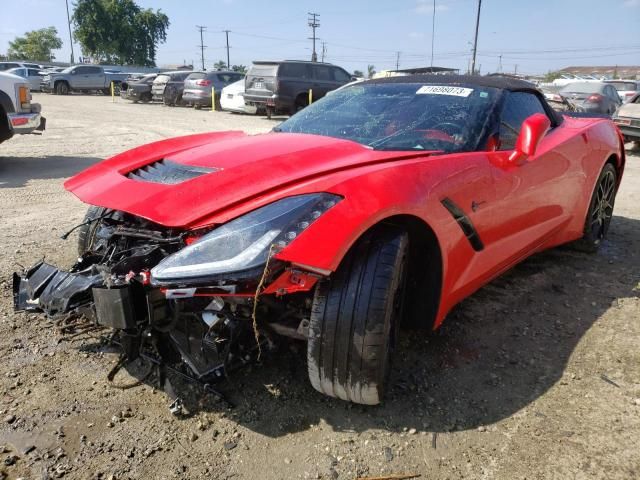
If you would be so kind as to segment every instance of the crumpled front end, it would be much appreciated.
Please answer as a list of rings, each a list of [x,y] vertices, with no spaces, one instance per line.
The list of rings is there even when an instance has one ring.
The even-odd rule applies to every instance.
[[[311,201],[306,197],[296,202],[282,203],[278,209],[259,209],[225,225],[192,231],[165,227],[124,212],[100,209],[99,214],[82,224],[86,250],[68,271],[43,262],[13,276],[14,304],[16,310],[42,312],[53,318],[69,315],[82,315],[99,326],[115,330],[128,361],[148,355],[164,363],[186,365],[194,379],[207,383],[223,377],[229,368],[247,363],[265,346],[274,344],[277,334],[305,340],[313,289],[320,275],[303,271],[274,258],[273,254],[296,235],[289,225],[293,214],[296,224],[305,227],[321,214],[319,202],[327,202],[325,197]]]

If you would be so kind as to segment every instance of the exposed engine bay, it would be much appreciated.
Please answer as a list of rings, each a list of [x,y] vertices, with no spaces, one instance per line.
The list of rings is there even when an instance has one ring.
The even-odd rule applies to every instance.
[[[203,275],[184,280],[172,279],[154,278],[155,268],[183,252],[221,227],[215,227],[199,231],[182,231],[165,227],[126,213],[93,207],[95,215],[81,224],[81,257],[67,272],[43,261],[21,273],[13,273],[14,306],[16,310],[40,311],[53,318],[69,315],[82,315],[98,326],[114,329],[126,362],[148,354],[162,363],[186,365],[192,378],[206,384],[223,378],[230,369],[247,363],[258,357],[263,347],[274,346],[279,335],[306,340],[313,288],[320,275],[298,270],[272,257],[277,248],[274,235],[268,237],[267,252],[243,270],[227,274]],[[246,251],[245,246],[239,245],[240,251]]]

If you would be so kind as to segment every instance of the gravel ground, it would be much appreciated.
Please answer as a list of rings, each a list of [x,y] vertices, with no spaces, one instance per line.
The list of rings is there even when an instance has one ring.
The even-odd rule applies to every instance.
[[[263,118],[151,105],[136,105],[98,96],[65,96],[35,95],[49,121],[45,135],[14,138],[0,146],[0,443],[0,478],[206,478],[228,479],[351,478],[410,472],[431,479],[485,478],[490,479],[640,479],[640,174],[640,156],[629,154],[609,239],[598,255],[586,255],[564,247],[534,256],[459,305],[436,335],[403,338],[392,376],[393,386],[384,407],[364,408],[325,398],[313,390],[307,382],[304,346],[294,344],[235,376],[219,387],[238,405],[233,410],[189,385],[174,384],[186,401],[191,414],[181,419],[170,414],[168,396],[155,389],[152,379],[131,389],[114,388],[105,378],[118,356],[97,334],[64,339],[56,325],[37,315],[12,313],[10,274],[21,265],[29,265],[45,255],[49,261],[63,265],[74,261],[75,236],[65,242],[58,237],[82,218],[86,207],[62,189],[63,180],[91,164],[130,147],[166,137],[209,130],[240,129],[252,133],[267,131],[277,122]],[[134,365],[115,379],[122,384],[141,374]]]

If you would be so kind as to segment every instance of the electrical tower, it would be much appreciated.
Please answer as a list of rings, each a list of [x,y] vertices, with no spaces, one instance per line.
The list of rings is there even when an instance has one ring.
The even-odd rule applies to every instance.
[[[230,30],[224,30],[224,31],[226,35],[226,41],[227,61],[227,69],[230,70],[231,68],[230,60],[230,56],[229,49],[230,49],[229,42],[229,36]]]
[[[312,37],[308,38],[313,40],[313,47],[311,61],[317,62],[316,43],[317,38],[316,35],[316,28],[320,28],[319,18],[320,14],[309,12],[308,22],[308,26],[312,27]]]
[[[323,63],[325,60],[325,56],[327,51],[326,46],[326,42],[323,41],[322,43],[322,47],[321,60]]]
[[[201,58],[202,70],[206,70],[205,69],[204,48],[206,47],[203,42],[203,33],[206,29],[207,27],[206,26],[202,26],[196,25],[196,28],[200,31],[200,35],[201,41],[199,46],[201,50]]]

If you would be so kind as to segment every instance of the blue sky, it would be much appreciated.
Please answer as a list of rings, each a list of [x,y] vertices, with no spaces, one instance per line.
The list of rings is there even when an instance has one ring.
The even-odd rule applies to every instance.
[[[199,34],[194,25],[205,25],[206,65],[208,69],[217,60],[226,60],[224,29],[230,29],[231,63],[248,65],[254,59],[308,59],[311,53],[310,29],[307,25],[307,11],[320,13],[320,27],[316,33],[326,44],[325,60],[342,66],[349,70],[366,70],[368,64],[374,64],[377,70],[395,68],[396,52],[400,51],[400,68],[427,66],[431,63],[431,33],[433,0],[353,1],[325,0],[321,2],[302,0],[138,0],[140,6],[163,10],[170,18],[167,42],[159,46],[157,64],[162,65],[193,61],[199,66]],[[535,2],[516,0],[484,0],[482,6],[477,61],[483,73],[498,70],[502,53],[502,71],[509,72],[540,73],[570,65],[640,65],[640,0],[539,0]],[[473,38],[477,0],[436,0],[434,65],[467,70]],[[64,0],[3,0],[3,13],[0,17],[0,52],[6,52],[10,40],[26,31],[52,25],[57,27],[65,45],[55,54],[59,60],[69,60],[69,47]]]

